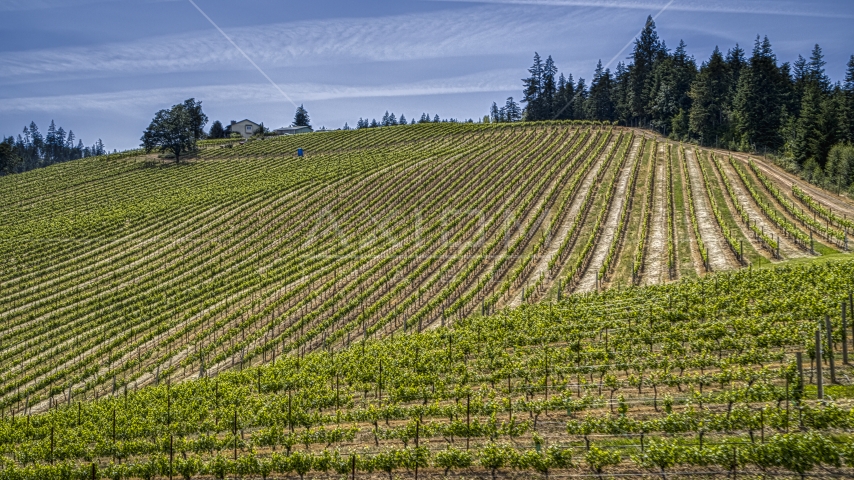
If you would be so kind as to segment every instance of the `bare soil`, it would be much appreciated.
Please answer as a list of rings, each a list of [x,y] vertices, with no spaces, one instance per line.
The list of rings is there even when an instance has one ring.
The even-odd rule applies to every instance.
[[[688,168],[687,174],[690,178],[695,210],[700,234],[707,250],[709,263],[712,271],[718,271],[736,268],[737,263],[722,234],[709,204],[705,187],[699,165],[692,149],[685,149]]]
[[[780,253],[784,258],[798,258],[805,257],[806,253],[780,233],[765,217],[751,196],[744,188],[738,175],[731,166],[728,161],[720,161],[723,168],[723,173],[729,178],[735,194],[738,200],[750,217],[750,221],[755,223],[759,227],[768,232],[776,232],[779,237]],[[751,242],[758,252],[768,257],[768,252],[762,247],[760,242],[754,238],[753,232],[742,222],[737,221],[743,233]],[[734,212],[734,217],[738,220],[741,219]]]
[[[652,209],[652,214],[649,227],[649,237],[647,241],[647,251],[644,258],[644,270],[642,274],[642,284],[646,285],[663,283],[668,280],[667,265],[667,228],[666,165],[663,158],[664,146],[660,143],[655,157],[656,179]]]
[[[625,202],[625,194],[629,184],[629,178],[637,160],[641,137],[636,137],[631,147],[629,157],[619,172],[619,180],[611,202],[610,210],[602,228],[601,236],[593,250],[591,262],[582,277],[576,289],[579,292],[589,292],[596,288],[598,272],[604,263],[614,236],[623,233],[618,231],[620,215]]]

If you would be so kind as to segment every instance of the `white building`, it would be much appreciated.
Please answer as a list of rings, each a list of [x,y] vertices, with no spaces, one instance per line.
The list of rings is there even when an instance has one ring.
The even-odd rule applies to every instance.
[[[253,135],[260,127],[260,125],[247,119],[245,119],[238,122],[232,120],[230,126],[230,132],[234,133],[235,132],[240,133],[244,139],[247,139]]]

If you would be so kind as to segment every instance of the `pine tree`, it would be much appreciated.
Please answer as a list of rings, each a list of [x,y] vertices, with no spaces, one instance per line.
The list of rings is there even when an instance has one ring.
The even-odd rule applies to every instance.
[[[405,114],[401,114],[400,119],[399,117],[398,123],[401,125],[407,125],[407,120],[404,115]]]
[[[522,111],[518,103],[514,101],[513,97],[509,97],[506,101],[504,109],[505,111],[505,120],[508,122],[514,122],[522,120]]]
[[[697,77],[693,83],[689,94],[692,100],[692,105],[689,116],[689,126],[691,134],[698,138],[702,144],[718,146],[719,142],[723,140],[728,130],[728,108],[730,89],[730,72],[720,50],[716,47],[707,63],[703,64]]]
[[[825,72],[825,68],[826,62],[820,46],[816,44],[812,52],[808,66],[808,76],[811,81],[817,84],[823,93],[828,93],[830,90],[830,81]]]
[[[493,102],[492,107],[491,105],[489,117],[491,123],[498,123],[501,121],[500,116],[499,109],[496,103],[497,102]]]
[[[440,118],[438,114],[436,114],[433,119],[433,123],[439,123],[441,122]]]
[[[635,42],[632,58],[633,63],[629,68],[629,74],[627,94],[627,105],[632,118],[642,125],[647,123],[650,115],[646,107],[651,103],[652,77],[656,64],[666,56],[666,47],[658,36],[654,20],[649,16],[639,38]]]
[[[57,153],[57,146],[56,127],[55,123],[52,119],[46,135],[44,144],[45,146],[45,159],[48,164],[52,163],[56,157]]]
[[[818,165],[824,165],[831,148],[840,138],[845,138],[845,124],[837,121],[840,111],[844,111],[844,105],[840,105],[831,94],[830,81],[824,70],[825,63],[820,45],[815,45],[808,64],[801,56],[795,66],[795,77],[792,95],[801,100],[797,108],[797,121],[790,122],[788,144],[786,148],[800,165],[805,165],[808,160],[813,159]]]
[[[212,139],[217,139],[226,138],[226,133],[224,127],[220,121],[216,120],[212,124],[208,134],[208,137]]]
[[[600,59],[596,68],[587,99],[585,103],[585,117],[591,119],[601,121],[612,121],[614,116],[614,105],[611,96],[611,78],[610,71],[604,68]]]
[[[558,73],[558,69],[555,65],[551,56],[549,56],[544,64],[542,75],[542,89],[540,103],[540,110],[539,115],[542,120],[552,120],[554,113],[558,107],[555,106],[555,101],[557,94],[557,85],[555,77]]]
[[[842,98],[840,112],[840,121],[839,121],[842,139],[854,145],[854,55],[852,55],[848,61],[846,75],[841,94]]]
[[[574,112],[573,119],[577,119],[579,120],[587,118],[584,112],[584,108],[588,94],[584,78],[579,78],[574,94],[572,102],[572,108]]]
[[[782,123],[781,86],[781,73],[776,63],[776,59],[767,36],[762,40],[757,36],[753,53],[746,68],[741,73],[734,103],[734,122],[735,132],[741,149],[753,148],[757,150],[770,148],[775,149],[781,145],[780,128]]]
[[[523,80],[524,85],[522,102],[527,104],[525,108],[525,118],[529,120],[540,120],[542,117],[542,103],[541,98],[543,82],[543,71],[544,69],[541,58],[537,52],[535,52],[533,65],[528,70],[531,76]]]
[[[309,114],[302,104],[296,109],[293,125],[298,126],[311,127],[310,122],[310,118]]]
[[[615,120],[628,124],[631,116],[627,101],[627,93],[629,85],[629,77],[627,68],[623,62],[618,62],[615,69],[612,87],[612,99],[614,106],[614,116]]]

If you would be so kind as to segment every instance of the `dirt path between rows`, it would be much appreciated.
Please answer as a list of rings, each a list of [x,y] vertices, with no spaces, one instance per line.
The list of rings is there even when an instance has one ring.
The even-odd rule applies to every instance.
[[[720,271],[735,268],[737,263],[722,234],[709,204],[699,165],[692,149],[686,149],[685,152],[693,197],[695,210],[700,233],[708,254],[708,260],[712,271]]]
[[[733,156],[745,162],[749,158],[753,159],[760,170],[773,180],[787,197],[794,199],[791,193],[791,187],[793,183],[821,203],[831,208],[835,213],[845,215],[849,218],[854,218],[854,201],[846,197],[834,194],[828,191],[814,185],[760,158],[751,157],[747,155],[734,153]],[[800,203],[796,199],[794,203]]]
[[[722,158],[720,162],[723,168],[723,172],[729,179],[738,200],[748,214],[751,222],[768,232],[777,232],[781,255],[785,258],[798,258],[807,256],[805,252],[798,247],[782,234],[769,222],[741,183],[740,179],[728,160]],[[769,258],[769,252],[763,248],[761,242],[754,238],[753,232],[742,222],[735,208],[731,206],[731,209],[740,229],[749,240],[756,250]],[[727,201],[731,203],[728,193],[724,191]],[[716,176],[718,173],[715,167]],[[721,183],[724,190],[723,181]]]
[[[565,221],[561,224],[529,277],[535,279],[542,275],[544,276],[543,289],[547,291],[553,283],[553,278],[548,275],[549,269],[549,263],[559,250],[579,212],[585,194],[593,185],[595,174],[600,164],[607,156],[609,149],[616,141],[616,136],[609,143],[596,160],[592,162],[580,184],[565,216]],[[522,303],[523,290],[521,289],[507,305],[511,307],[519,307]]]
[[[797,229],[801,230],[806,236],[811,236],[811,230],[809,226],[804,224],[790,213],[784,204],[783,204],[765,187],[756,174],[750,167],[746,160],[742,161],[737,158],[746,174],[747,177],[753,184],[763,197],[767,200],[768,204]],[[819,233],[813,233],[815,245],[822,245],[836,251],[842,251],[841,247],[837,245]],[[784,184],[780,189],[784,197],[791,200],[791,196],[786,194],[786,189]],[[806,207],[800,207],[802,211],[807,211]],[[798,201],[793,202],[798,208]]]
[[[654,197],[649,228],[649,234],[644,261],[644,270],[642,274],[641,285],[648,285],[664,283],[668,280],[667,251],[668,242],[667,237],[667,209],[666,184],[667,180],[666,171],[666,163],[663,158],[665,146],[660,143],[654,159],[655,170],[655,184],[653,192]]]
[[[629,187],[629,180],[636,161],[638,161],[638,154],[642,137],[637,136],[634,140],[630,150],[629,157],[618,174],[619,178],[611,203],[611,207],[605,220],[599,240],[593,249],[592,258],[575,291],[580,292],[586,292],[593,291],[597,286],[597,277],[600,269],[604,263],[615,235],[618,235],[619,220],[625,203],[625,197],[626,191]],[[601,208],[608,208],[606,205]]]

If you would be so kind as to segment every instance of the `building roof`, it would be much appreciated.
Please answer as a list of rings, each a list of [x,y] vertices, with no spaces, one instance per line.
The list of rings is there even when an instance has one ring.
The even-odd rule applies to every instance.
[[[313,129],[309,126],[295,126],[291,125],[293,126],[279,128],[273,131],[280,132],[296,132],[304,130],[311,130]]]

